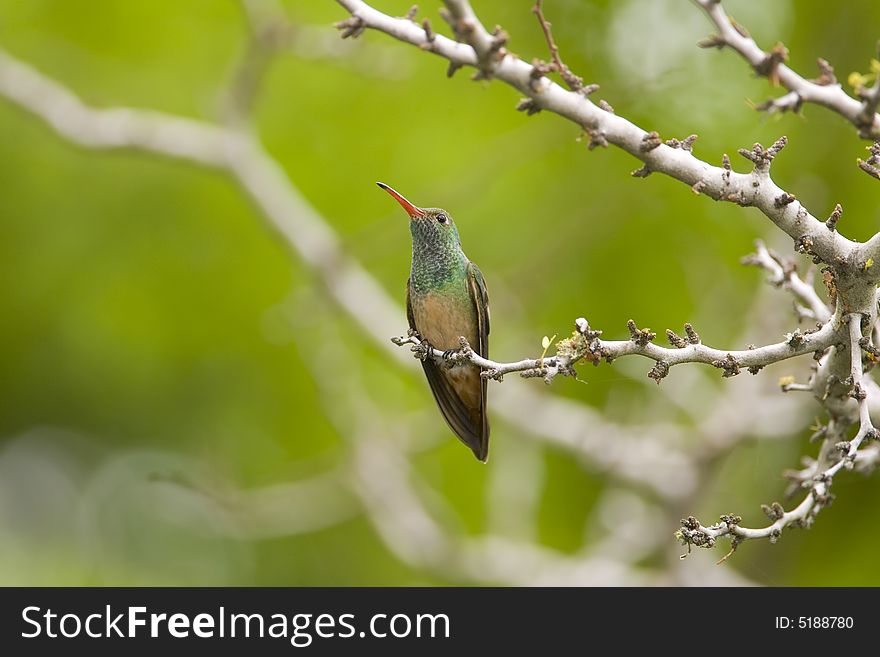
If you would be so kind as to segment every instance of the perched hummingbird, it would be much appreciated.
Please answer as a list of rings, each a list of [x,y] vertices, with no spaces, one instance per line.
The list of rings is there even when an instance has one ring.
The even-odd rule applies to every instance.
[[[488,359],[489,308],[487,290],[481,270],[464,255],[457,229],[449,213],[439,208],[418,208],[385,183],[377,185],[393,196],[409,215],[412,240],[412,264],[406,292],[406,306],[409,325],[424,342],[439,350],[457,350],[460,346],[460,336],[465,337],[476,353]],[[428,358],[422,361],[424,371],[438,406],[450,428],[473,452],[480,461],[487,461],[489,444],[489,427],[486,410],[487,381],[480,376],[480,369],[471,363],[458,364],[450,367]]]

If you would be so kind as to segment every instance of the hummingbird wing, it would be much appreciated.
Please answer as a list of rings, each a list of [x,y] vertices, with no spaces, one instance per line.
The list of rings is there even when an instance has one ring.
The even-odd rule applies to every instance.
[[[478,344],[474,349],[484,358],[489,358],[488,341],[488,336],[490,328],[490,317],[488,291],[481,271],[477,265],[471,262],[468,265],[468,278],[470,297],[474,304],[478,321],[477,333],[478,337]],[[479,424],[480,435],[479,450],[474,449],[475,456],[484,463],[488,458],[489,442],[489,426],[487,412],[487,380],[480,377],[481,388],[479,414],[480,426]]]
[[[471,448],[477,458],[482,461],[487,459],[489,430],[485,409],[486,383],[479,375],[479,371],[473,366],[459,366],[451,370],[443,365],[429,359],[422,361],[423,369],[438,406],[448,425],[461,441]],[[477,343],[472,345],[475,351],[485,357],[487,353],[488,309],[484,283],[478,269],[476,277],[469,269],[467,285],[473,300],[479,298],[481,303],[475,303],[478,324]],[[406,292],[406,307],[409,326],[425,339],[425,328],[418,325],[412,305],[408,280]],[[462,398],[461,389],[464,385],[467,389],[467,401]],[[479,278],[479,285],[474,281]]]

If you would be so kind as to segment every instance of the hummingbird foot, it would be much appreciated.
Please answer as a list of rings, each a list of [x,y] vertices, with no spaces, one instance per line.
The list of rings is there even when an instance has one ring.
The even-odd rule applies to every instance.
[[[419,344],[413,347],[412,351],[413,351],[416,357],[423,361],[429,360],[433,357],[434,347],[427,340],[421,339]]]
[[[457,349],[447,349],[442,354],[442,359],[446,366],[451,369],[456,367],[469,365],[471,361],[471,357],[474,353],[469,344],[465,338],[461,338],[461,346]]]
[[[442,354],[442,361],[447,369],[452,369],[460,365],[464,362],[462,351],[459,349],[447,349]]]

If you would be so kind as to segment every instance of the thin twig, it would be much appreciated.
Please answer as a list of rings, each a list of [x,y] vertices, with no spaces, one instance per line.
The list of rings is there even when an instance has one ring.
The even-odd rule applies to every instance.
[[[759,109],[770,111],[798,111],[803,103],[812,103],[828,108],[850,121],[858,130],[861,137],[867,139],[880,139],[880,114],[875,113],[880,99],[880,78],[870,90],[864,90],[861,101],[846,94],[834,75],[833,70],[825,60],[818,59],[821,76],[815,80],[807,80],[786,65],[787,51],[780,44],[768,53],[762,50],[744,28],[736,23],[725,11],[720,0],[693,0],[697,5],[703,9],[719,32],[701,44],[705,46],[728,47],[735,51],[749,63],[757,73],[784,87],[790,93],[759,106]]]
[[[542,9],[542,0],[536,0],[536,3],[532,10],[536,16],[540,25],[551,53],[553,64],[556,70],[572,91],[581,92],[584,88],[584,84],[583,79],[573,73],[569,68],[562,60],[560,54],[559,49],[553,37],[551,29],[551,25],[544,16]]]

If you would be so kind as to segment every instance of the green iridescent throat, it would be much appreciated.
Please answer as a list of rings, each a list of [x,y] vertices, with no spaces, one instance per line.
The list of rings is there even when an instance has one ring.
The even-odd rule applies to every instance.
[[[447,288],[460,288],[466,293],[466,286],[455,285],[466,279],[468,260],[461,248],[459,235],[450,217],[444,225],[435,219],[442,211],[438,209],[430,208],[425,210],[427,217],[410,220],[412,239],[412,265],[410,277],[411,293],[418,295]]]

